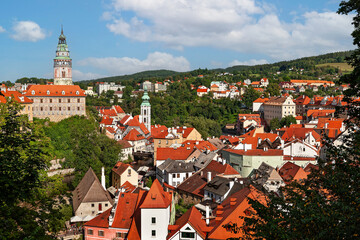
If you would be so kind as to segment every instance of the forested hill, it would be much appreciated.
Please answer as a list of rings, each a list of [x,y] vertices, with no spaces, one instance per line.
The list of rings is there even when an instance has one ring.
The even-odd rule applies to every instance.
[[[120,82],[126,80],[134,80],[138,82],[149,79],[159,79],[172,78],[175,80],[180,79],[187,76],[196,76],[199,74],[207,74],[213,72],[228,72],[233,73],[247,71],[258,72],[273,71],[271,72],[282,71],[290,68],[294,68],[308,70],[314,69],[318,64],[331,63],[344,63],[347,56],[350,56],[353,51],[345,51],[339,52],[325,54],[317,56],[307,57],[302,58],[293,60],[277,62],[278,63],[267,64],[252,66],[247,66],[243,65],[239,66],[234,66],[223,69],[223,68],[214,69],[210,70],[206,69],[199,69],[187,72],[179,72],[167,70],[160,70],[146,71],[128,75],[116,76],[103,78],[92,80],[87,80],[79,81],[79,83],[87,84],[91,82]]]

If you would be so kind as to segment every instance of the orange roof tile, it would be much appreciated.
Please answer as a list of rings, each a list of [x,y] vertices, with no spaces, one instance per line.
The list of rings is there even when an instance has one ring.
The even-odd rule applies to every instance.
[[[269,98],[263,98],[261,97],[257,99],[253,102],[256,103],[263,103],[269,100]]]
[[[1,91],[1,93],[5,96],[1,96],[0,94],[0,103],[6,103],[6,97],[9,98],[11,97],[14,100],[19,103],[23,103],[25,104],[29,103],[33,103],[33,101],[24,95],[17,91],[10,91],[6,90],[8,91]]]
[[[308,178],[307,177],[307,173],[299,166],[291,162],[286,162],[279,170],[279,175],[283,178],[285,183],[287,184],[294,180],[299,180]]]
[[[61,97],[85,97],[85,91],[81,89],[78,85],[31,85],[30,87],[25,94],[28,97],[42,96],[47,97],[52,97],[56,96]]]
[[[122,148],[129,148],[133,146],[128,142],[129,141],[124,140],[118,140],[117,143],[121,145]]]
[[[194,148],[180,147],[182,148],[173,149],[175,148],[157,148],[157,160],[165,160],[169,159],[176,160],[186,160],[194,150]]]
[[[112,125],[114,120],[114,119],[111,118],[107,116],[106,116],[102,117],[102,118],[100,122],[100,124],[104,124],[105,126],[110,125]]]
[[[131,129],[127,135],[123,138],[123,140],[132,141],[138,141],[146,138],[141,134],[134,128],[132,129]]]
[[[165,192],[162,187],[160,183],[156,178],[152,185],[143,202],[140,207],[141,208],[165,208],[169,207],[170,203],[171,203],[172,197],[171,193]]]
[[[123,175],[121,174],[126,171],[129,167],[132,167],[128,164],[123,163],[119,161],[118,161],[113,168],[112,171],[113,172],[119,175]]]

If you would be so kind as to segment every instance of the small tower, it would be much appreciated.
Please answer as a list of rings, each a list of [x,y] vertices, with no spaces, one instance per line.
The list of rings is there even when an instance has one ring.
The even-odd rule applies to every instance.
[[[61,34],[59,37],[59,41],[57,47],[55,60],[54,58],[54,85],[73,85],[72,78],[72,60],[70,57],[65,35],[63,33],[63,29],[61,29]]]
[[[145,90],[144,94],[142,98],[143,101],[141,105],[141,113],[139,118],[140,122],[140,123],[144,123],[145,127],[147,128],[151,135],[151,106],[149,100],[150,100],[150,96],[149,98],[146,87]]]

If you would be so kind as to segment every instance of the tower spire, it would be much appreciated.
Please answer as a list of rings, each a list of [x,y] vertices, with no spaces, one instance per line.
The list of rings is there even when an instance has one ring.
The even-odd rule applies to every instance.
[[[61,33],[63,36],[63,25],[61,23]]]

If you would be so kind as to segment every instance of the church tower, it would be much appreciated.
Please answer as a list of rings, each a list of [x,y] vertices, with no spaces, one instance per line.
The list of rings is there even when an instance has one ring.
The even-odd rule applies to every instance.
[[[59,41],[57,47],[55,60],[54,58],[54,85],[73,85],[72,78],[72,60],[70,57],[65,35],[63,33],[63,29],[61,29],[61,34],[59,37]]]
[[[150,101],[149,103],[150,98],[148,95],[146,88],[144,94],[142,98],[143,102],[141,104],[141,113],[139,119],[140,123],[144,123],[145,126],[149,131],[151,135],[151,108]]]

